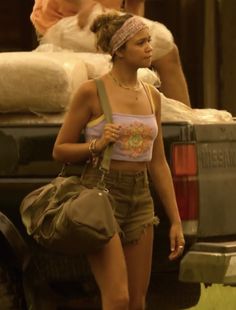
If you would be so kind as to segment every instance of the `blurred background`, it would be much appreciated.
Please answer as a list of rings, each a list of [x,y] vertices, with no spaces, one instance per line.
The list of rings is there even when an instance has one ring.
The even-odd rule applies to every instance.
[[[214,108],[227,110],[236,116],[236,17],[236,0],[146,0],[146,17],[163,22],[172,32],[179,49],[183,67],[189,88],[192,106],[194,108]],[[34,0],[8,0],[6,1],[0,0],[0,52],[21,51],[30,51],[37,47],[37,42],[34,31],[29,18]]]

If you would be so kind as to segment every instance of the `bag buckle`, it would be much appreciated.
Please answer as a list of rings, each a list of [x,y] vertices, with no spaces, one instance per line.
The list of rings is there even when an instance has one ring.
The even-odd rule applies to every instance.
[[[109,191],[106,187],[106,185],[104,179],[106,174],[108,174],[108,171],[105,169],[101,167],[99,167],[99,169],[101,172],[101,177],[99,181],[97,183],[97,187],[102,190],[106,192],[107,194]]]

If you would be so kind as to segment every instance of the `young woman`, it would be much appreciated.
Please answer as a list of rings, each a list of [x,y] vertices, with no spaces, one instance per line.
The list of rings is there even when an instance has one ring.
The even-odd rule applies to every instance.
[[[152,55],[149,29],[140,17],[135,17],[131,15],[104,14],[96,18],[91,28],[97,37],[97,44],[100,49],[111,54],[113,63],[112,70],[102,78],[112,111],[113,123],[105,122],[98,96],[95,82],[91,79],[80,86],[75,96],[56,140],[53,152],[54,159],[64,162],[78,162],[95,156],[99,158],[107,145],[113,142],[113,149],[110,172],[105,179],[107,187],[114,198],[114,213],[119,226],[119,230],[103,249],[95,254],[89,255],[88,259],[101,293],[103,310],[124,310],[145,309],[145,299],[149,282],[152,261],[153,225],[159,221],[154,214],[154,207],[152,198],[150,194],[147,174],[149,173],[155,188],[159,194],[168,216],[171,224],[170,233],[170,260],[175,259],[182,254],[184,246],[184,239],[170,172],[164,153],[162,137],[160,94],[154,87],[141,83],[137,78],[137,69],[150,66]],[[97,167],[91,164],[87,168],[84,177],[84,184],[91,186],[96,184],[101,172]],[[85,129],[86,143],[77,142],[83,129]]]

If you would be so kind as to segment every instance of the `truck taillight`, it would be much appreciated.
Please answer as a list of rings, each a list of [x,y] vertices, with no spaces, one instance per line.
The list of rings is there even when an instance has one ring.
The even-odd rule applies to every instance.
[[[188,178],[174,178],[174,184],[177,202],[181,219],[184,221],[189,220],[196,220],[198,217],[198,203],[199,205],[198,196],[198,184],[196,180],[192,180]]]
[[[174,144],[172,148],[172,171],[175,176],[193,176],[197,174],[197,163],[196,148],[195,144]]]
[[[188,221],[197,220],[198,216],[199,196],[198,182],[197,175],[197,163],[196,144],[174,144],[172,147],[171,168],[172,172],[177,202],[181,218],[184,221]]]

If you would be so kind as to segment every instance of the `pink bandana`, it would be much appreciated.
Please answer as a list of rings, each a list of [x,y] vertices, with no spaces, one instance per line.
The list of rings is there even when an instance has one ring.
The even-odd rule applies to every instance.
[[[126,42],[136,34],[140,31],[148,27],[139,17],[135,16],[133,16],[125,21],[123,25],[117,30],[111,39],[111,53],[113,56],[115,52]]]

